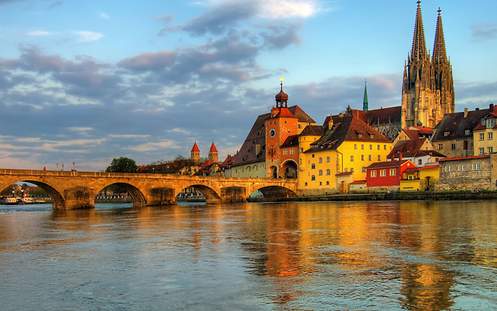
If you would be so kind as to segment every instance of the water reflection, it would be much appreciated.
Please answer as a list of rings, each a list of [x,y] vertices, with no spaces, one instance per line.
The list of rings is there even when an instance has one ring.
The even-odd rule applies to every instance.
[[[30,309],[15,293],[20,290],[29,291],[23,279],[51,280],[48,286],[44,283],[32,284],[37,291],[46,291],[49,306],[53,309],[70,308],[72,304],[53,298],[59,287],[73,288],[69,294],[76,304],[91,295],[95,304],[106,302],[111,306],[124,291],[131,309],[158,309],[164,299],[175,302],[176,308],[199,309],[250,309],[254,306],[280,306],[291,309],[388,309],[434,310],[454,308],[483,308],[497,305],[497,202],[370,202],[365,203],[309,203],[184,206],[134,209],[129,207],[103,206],[96,210],[56,212],[47,209],[13,213],[0,209],[0,272],[9,281],[0,283],[0,299],[15,308]],[[46,264],[47,260],[55,260],[69,269],[62,271],[55,266]],[[103,283],[107,290],[98,292]],[[120,309],[118,304],[110,309]],[[88,277],[91,281],[81,284]]]

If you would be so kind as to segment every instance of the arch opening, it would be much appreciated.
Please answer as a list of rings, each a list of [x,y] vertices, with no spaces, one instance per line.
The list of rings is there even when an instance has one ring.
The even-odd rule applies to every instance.
[[[204,185],[190,185],[182,190],[176,197],[177,202],[195,203],[206,204],[213,204],[221,202],[221,197],[216,191],[209,187]]]
[[[276,166],[272,166],[270,167],[271,173],[271,178],[275,179],[278,178],[278,168]]]
[[[287,179],[297,179],[298,175],[298,166],[296,162],[292,160],[286,160],[282,165],[283,177]]]
[[[12,205],[25,204],[51,204],[54,209],[59,209],[61,210],[65,208],[65,201],[63,196],[53,187],[45,183],[32,180],[25,180],[21,181],[15,182],[0,190],[0,200],[1,204],[8,204]]]
[[[295,192],[287,188],[280,186],[269,186],[263,187],[255,191],[249,196],[248,200],[252,202],[268,201],[271,202],[284,201],[293,198],[297,196]]]
[[[95,198],[95,203],[132,203],[133,207],[137,208],[146,206],[147,202],[145,197],[143,193],[136,187],[130,184],[126,183],[114,183],[104,187],[103,189],[98,192]]]

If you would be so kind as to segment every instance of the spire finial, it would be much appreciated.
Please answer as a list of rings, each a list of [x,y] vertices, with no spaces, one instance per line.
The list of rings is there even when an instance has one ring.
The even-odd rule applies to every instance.
[[[367,79],[365,79],[364,95],[363,98],[363,111],[368,111],[368,100],[367,83]]]
[[[438,12],[438,16],[440,16],[442,12],[441,8],[439,6],[437,12]]]

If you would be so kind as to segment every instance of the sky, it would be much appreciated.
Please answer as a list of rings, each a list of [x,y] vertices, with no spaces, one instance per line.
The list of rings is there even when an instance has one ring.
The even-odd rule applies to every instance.
[[[400,105],[403,66],[411,46],[416,8],[416,0],[149,0],[145,1],[105,0],[0,0],[0,167],[15,168],[54,169],[63,162],[68,169],[75,165],[78,170],[104,170],[114,157],[127,156],[142,164],[171,159],[179,155],[188,156],[192,145],[197,140],[205,157],[211,142],[215,142],[223,158],[240,147],[257,115],[267,112],[273,104],[282,76],[292,105],[298,104],[320,123],[327,115],[342,111],[348,106],[361,108],[364,80],[368,81],[370,109]],[[423,0],[422,4],[427,46],[432,48],[438,7],[442,9],[447,49],[453,66],[456,96],[456,109],[484,107],[497,101],[497,16],[497,0]]]

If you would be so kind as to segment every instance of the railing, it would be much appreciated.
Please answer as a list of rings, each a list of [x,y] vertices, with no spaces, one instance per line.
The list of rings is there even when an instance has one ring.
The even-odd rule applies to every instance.
[[[161,179],[166,178],[175,179],[201,180],[244,181],[254,180],[263,182],[276,183],[296,183],[297,179],[290,179],[250,178],[237,178],[213,176],[189,176],[185,175],[138,173],[119,173],[97,172],[73,171],[59,171],[37,170],[15,169],[0,169],[0,175],[14,175],[37,176],[62,177],[84,177],[107,178],[140,178]]]

